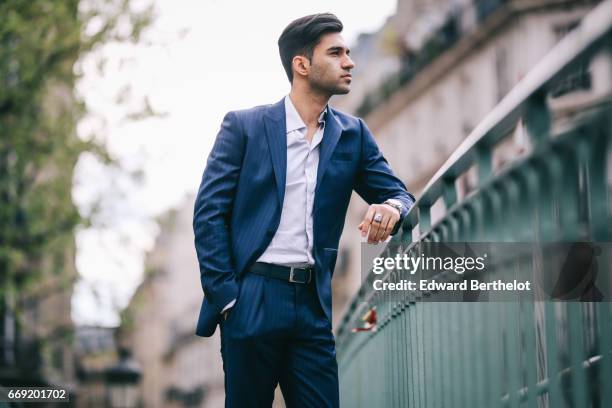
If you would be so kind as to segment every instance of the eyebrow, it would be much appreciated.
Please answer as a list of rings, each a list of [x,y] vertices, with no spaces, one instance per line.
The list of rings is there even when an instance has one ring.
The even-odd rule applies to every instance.
[[[346,50],[346,53],[349,54],[350,54],[350,50],[347,46],[347,48],[340,46],[333,46],[327,49],[328,52],[332,52]]]

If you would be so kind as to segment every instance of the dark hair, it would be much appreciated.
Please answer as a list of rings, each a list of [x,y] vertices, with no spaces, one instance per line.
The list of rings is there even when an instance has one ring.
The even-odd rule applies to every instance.
[[[305,16],[297,19],[290,23],[283,31],[278,41],[279,51],[282,63],[290,82],[293,80],[292,65],[293,58],[297,55],[304,55],[311,61],[314,49],[319,42],[322,35],[331,32],[341,32],[343,28],[343,24],[334,14],[328,13],[321,13]]]

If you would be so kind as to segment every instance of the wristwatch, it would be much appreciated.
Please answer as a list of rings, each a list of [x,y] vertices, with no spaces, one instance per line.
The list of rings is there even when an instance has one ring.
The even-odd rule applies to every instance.
[[[388,205],[398,210],[400,216],[401,216],[403,207],[401,203],[397,200],[391,199],[389,199],[382,203]]]

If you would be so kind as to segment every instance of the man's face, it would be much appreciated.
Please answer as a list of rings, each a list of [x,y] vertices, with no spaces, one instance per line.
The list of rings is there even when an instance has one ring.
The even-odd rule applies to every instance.
[[[313,89],[321,91],[330,95],[349,93],[352,78],[349,71],[354,68],[354,64],[349,55],[350,51],[340,33],[329,33],[323,35],[313,51],[313,55],[310,65],[310,71],[307,79]]]

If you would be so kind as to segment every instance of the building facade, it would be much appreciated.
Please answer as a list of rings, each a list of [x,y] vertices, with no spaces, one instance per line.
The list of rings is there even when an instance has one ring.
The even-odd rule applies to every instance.
[[[122,328],[126,335],[135,360],[139,363],[142,371],[141,384],[141,394],[144,405],[148,407],[180,407],[187,406],[210,407],[222,407],[224,403],[224,388],[219,333],[210,338],[204,339],[195,335],[195,325],[203,295],[199,280],[199,269],[195,252],[192,228],[193,202],[192,197],[180,208],[167,214],[160,223],[161,231],[154,248],[146,261],[146,276],[133,297],[123,317]]]
[[[481,120],[496,106],[518,81],[596,5],[598,1],[567,1],[539,0],[527,1],[497,0],[485,1],[453,0],[419,1],[399,0],[396,13],[375,36],[364,43],[363,39],[353,46],[356,65],[386,64],[386,60],[375,58],[383,50],[395,50],[395,58],[387,56],[399,68],[377,84],[367,78],[367,72],[355,70],[354,85],[364,82],[358,92],[335,98],[332,102],[337,108],[363,117],[392,168],[417,198],[434,174]],[[346,302],[357,290],[361,282],[361,239],[356,229],[367,209],[367,204],[354,193],[348,212],[344,232],[340,242],[342,270],[334,282],[335,298],[334,326],[341,319]],[[603,64],[594,72],[585,71],[569,73],[552,94],[558,97],[559,112],[598,96],[599,90],[609,88],[609,68]],[[517,129],[513,142],[496,153],[497,166],[503,165],[504,157],[520,154],[526,147],[522,129]],[[469,193],[474,173],[460,180],[460,195]],[[432,209],[432,223],[445,211],[435,203]]]

